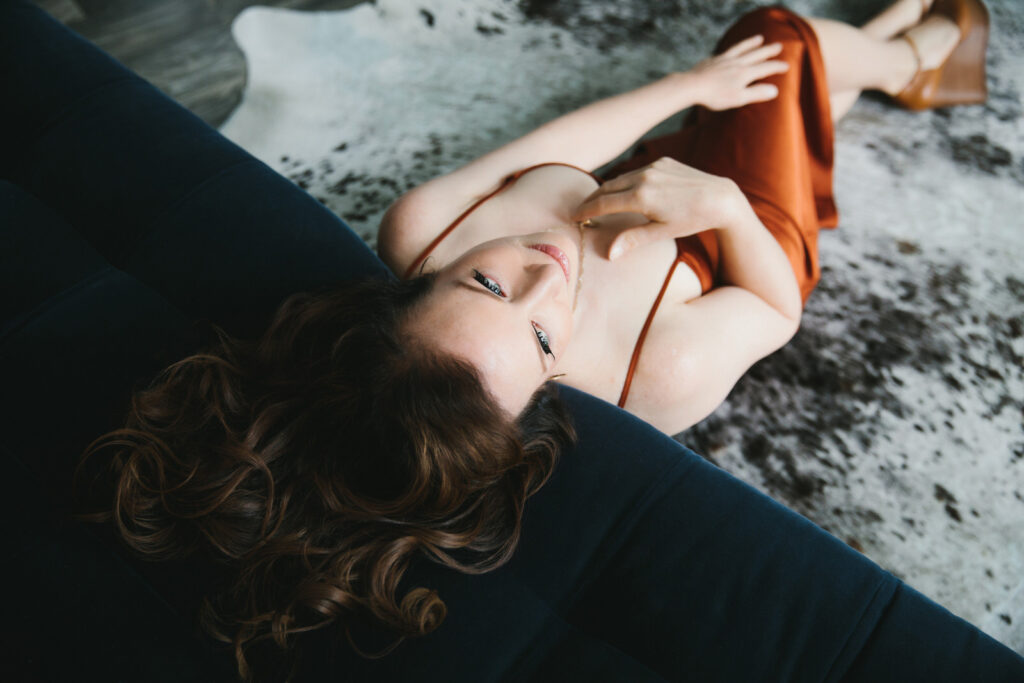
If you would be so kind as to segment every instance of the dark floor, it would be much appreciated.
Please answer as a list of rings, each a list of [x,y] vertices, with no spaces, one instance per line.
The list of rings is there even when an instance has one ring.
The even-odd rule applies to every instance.
[[[230,25],[241,10],[254,4],[317,11],[345,9],[364,0],[35,0],[37,4],[68,26],[103,49],[215,127],[219,126],[239,103],[246,78],[246,66],[243,55],[231,36]]]

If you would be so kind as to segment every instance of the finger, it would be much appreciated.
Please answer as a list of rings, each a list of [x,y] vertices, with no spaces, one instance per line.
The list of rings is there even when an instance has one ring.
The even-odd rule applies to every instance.
[[[775,85],[763,83],[751,86],[746,89],[746,103],[761,102],[773,99],[778,95],[778,89]]]
[[[739,57],[743,64],[755,64],[764,61],[781,53],[783,47],[781,43],[775,42],[753,50]]]
[[[761,63],[750,68],[748,72],[749,84],[769,76],[787,72],[789,69],[789,63],[784,61],[774,60]]]
[[[760,35],[754,35],[735,44],[722,53],[723,56],[733,57],[741,54],[748,50],[755,48],[763,42],[765,36],[758,34]]]
[[[646,167],[643,167],[638,169],[624,173],[610,180],[605,181],[595,190],[581,201],[580,206],[594,199],[600,195],[615,192],[625,191],[639,184],[640,180],[639,175]],[[583,220],[583,218],[577,218],[575,213],[569,217],[574,220]]]
[[[664,238],[660,229],[665,225],[655,222],[651,222],[624,230],[611,242],[607,259],[614,260],[641,245]]]
[[[592,196],[603,193],[623,191],[635,185],[639,182],[639,174],[645,167],[621,174],[612,179],[603,182],[591,195]]]
[[[572,217],[573,221],[580,221],[616,213],[629,212],[642,212],[639,207],[635,192],[629,189],[621,192],[605,193],[596,195],[586,200],[577,208]]]
[[[583,198],[577,206],[570,213],[570,220],[580,222],[585,220],[591,216],[583,214],[583,209],[590,209],[601,196],[608,194],[616,189],[614,185],[621,184],[622,175],[611,180],[605,181],[596,189],[590,194]]]

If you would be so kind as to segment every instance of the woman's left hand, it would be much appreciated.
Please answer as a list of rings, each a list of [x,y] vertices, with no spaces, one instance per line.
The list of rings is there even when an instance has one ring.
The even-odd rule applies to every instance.
[[[710,229],[728,227],[735,219],[738,209],[747,200],[732,179],[706,173],[668,157],[663,157],[646,166],[623,174],[603,184],[583,201],[572,215],[573,220],[581,221],[615,213],[637,213],[646,217],[649,223],[623,228],[610,243],[608,259],[616,259],[628,250],[649,242],[686,236]]]
[[[721,54],[706,58],[689,71],[679,74],[680,78],[686,80],[692,89],[695,102],[715,111],[739,107],[750,103],[770,100],[777,96],[778,90],[775,85],[755,82],[769,76],[785,72],[789,67],[788,62],[769,59],[779,54],[783,48],[781,43],[762,44],[765,38],[761,35],[756,35],[735,44]]]

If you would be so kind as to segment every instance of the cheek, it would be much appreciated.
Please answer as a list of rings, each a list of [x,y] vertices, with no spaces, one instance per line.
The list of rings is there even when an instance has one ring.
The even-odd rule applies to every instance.
[[[501,386],[504,391],[509,391],[522,384],[531,382],[538,369],[537,360],[527,354],[525,345],[521,344],[514,345],[510,344],[492,352],[481,367],[488,376],[494,378],[495,386]]]
[[[567,347],[572,337],[573,329],[573,321],[570,313],[563,316],[559,322],[559,332],[560,336],[558,346],[563,349]]]
[[[496,387],[500,386],[502,390],[510,396],[519,393],[525,387],[528,391],[542,370],[538,357],[540,352],[537,348],[529,346],[530,339],[524,334],[522,339],[513,344],[503,344],[489,352],[490,357],[485,360],[486,365],[479,365],[493,381]]]
[[[490,359],[478,365],[488,390],[505,411],[512,415],[517,415],[525,406],[530,397],[540,384],[535,358],[523,358],[517,354],[506,354],[500,362]]]

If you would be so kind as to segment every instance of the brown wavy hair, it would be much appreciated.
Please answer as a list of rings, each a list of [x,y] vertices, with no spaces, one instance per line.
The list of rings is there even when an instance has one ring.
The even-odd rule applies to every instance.
[[[406,316],[430,289],[435,277],[430,274],[406,281],[377,279],[293,295],[281,304],[264,334],[256,341],[236,340],[214,324],[216,343],[167,367],[144,389],[133,394],[124,426],[95,439],[85,450],[76,473],[77,499],[95,501],[79,519],[113,523],[121,539],[144,559],[159,561],[204,552],[230,571],[227,586],[202,600],[198,623],[213,638],[233,645],[239,676],[247,681],[260,672],[248,663],[245,650],[256,642],[270,638],[288,658],[297,634],[336,624],[355,650],[365,656],[383,656],[406,638],[433,632],[445,618],[447,608],[436,591],[417,586],[399,596],[398,584],[416,553],[461,572],[482,574],[507,562],[518,542],[524,502],[548,480],[561,451],[576,438],[570,420],[552,387],[543,385],[516,421],[506,417],[471,364],[426,348],[402,332]],[[386,627],[397,639],[381,653],[366,655],[353,643],[350,626],[367,622]],[[82,494],[86,468],[93,473],[88,493]]]

